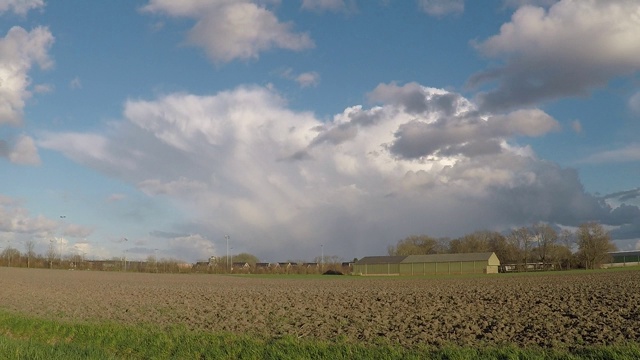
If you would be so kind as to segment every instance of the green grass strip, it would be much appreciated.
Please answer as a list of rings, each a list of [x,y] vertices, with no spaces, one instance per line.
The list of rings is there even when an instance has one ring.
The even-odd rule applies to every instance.
[[[538,348],[522,348],[512,345],[493,347],[474,348],[451,346],[440,348],[417,347],[405,348],[392,344],[364,345],[347,341],[334,343],[289,337],[274,339],[269,339],[233,334],[221,334],[188,330],[183,327],[174,327],[163,329],[149,325],[129,326],[111,323],[68,323],[35,318],[0,310],[0,358],[5,359],[202,359],[420,359],[464,360],[473,359],[640,359],[640,345],[633,343],[619,346],[597,347],[586,347],[573,350],[549,350]]]

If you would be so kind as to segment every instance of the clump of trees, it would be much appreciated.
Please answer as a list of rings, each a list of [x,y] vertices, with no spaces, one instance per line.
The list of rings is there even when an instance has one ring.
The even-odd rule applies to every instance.
[[[591,222],[589,223],[583,224],[578,228],[577,233],[578,244],[579,250],[577,255],[584,267],[588,269],[592,269],[597,267],[601,264],[610,261],[610,255],[607,253],[616,249],[615,245],[611,241],[609,234],[603,227],[596,223]]]
[[[505,234],[492,231],[477,231],[455,239],[443,238],[434,238],[427,235],[411,235],[393,245],[388,246],[388,255],[408,255],[427,254],[495,252],[503,265],[515,267],[518,271],[555,269],[564,270],[575,268],[583,268],[592,269],[610,261],[609,252],[617,250],[609,234],[600,224],[593,222],[583,223],[574,233],[568,230],[558,231],[549,224],[538,223],[528,227],[516,228]]]

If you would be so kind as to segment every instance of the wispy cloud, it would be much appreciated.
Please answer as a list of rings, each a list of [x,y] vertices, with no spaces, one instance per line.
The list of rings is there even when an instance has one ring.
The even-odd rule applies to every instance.
[[[628,105],[633,114],[640,116],[640,92],[637,92],[629,98]]]
[[[44,7],[45,5],[44,0],[0,0],[0,14],[7,12],[12,12],[19,15],[25,15],[31,10]]]
[[[314,71],[300,73],[298,74],[294,73],[293,69],[289,68],[280,71],[280,76],[286,79],[294,81],[302,88],[317,86],[320,81],[320,74]]]
[[[126,199],[126,195],[118,193],[116,193],[109,195],[107,198],[107,202],[118,202],[123,200]]]
[[[347,5],[344,0],[303,0],[301,7],[304,10],[320,12],[329,11],[335,12],[347,10]]]
[[[432,16],[442,16],[452,14],[458,14],[464,12],[464,0],[418,0],[418,4],[421,10],[428,14]]]
[[[578,162],[581,164],[588,163],[592,164],[607,163],[638,162],[640,162],[640,144],[634,143],[618,149],[602,151],[588,156]]]
[[[573,120],[571,123],[571,127],[574,132],[579,134],[583,132],[583,130],[582,123],[578,120]]]
[[[556,3],[561,0],[503,0],[504,7],[518,8],[526,5],[535,6],[550,6]]]
[[[69,83],[69,87],[72,89],[81,89],[82,87],[82,83],[79,77],[75,76]]]
[[[34,86],[34,91],[37,93],[48,93],[53,92],[54,88],[55,87],[51,84],[38,84]]]

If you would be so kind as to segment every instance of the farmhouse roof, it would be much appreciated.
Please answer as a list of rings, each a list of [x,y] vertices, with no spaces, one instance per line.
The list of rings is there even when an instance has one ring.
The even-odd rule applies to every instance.
[[[444,254],[415,255],[410,255],[405,257],[401,262],[404,263],[423,263],[446,262],[454,262],[481,261],[487,261],[495,253],[491,252],[486,252],[484,253],[466,253]]]

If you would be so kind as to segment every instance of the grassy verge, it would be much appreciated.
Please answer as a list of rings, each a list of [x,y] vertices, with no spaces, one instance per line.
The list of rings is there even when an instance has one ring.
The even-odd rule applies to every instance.
[[[164,330],[148,325],[128,326],[110,323],[66,323],[29,317],[0,310],[0,358],[5,359],[557,359],[640,359],[640,344],[630,344],[612,347],[587,347],[571,350],[552,350],[536,348],[520,348],[512,345],[476,349],[451,346],[443,348],[404,348],[391,344],[368,346],[346,341],[332,343],[291,338],[265,339],[241,335],[194,332],[178,327]]]

